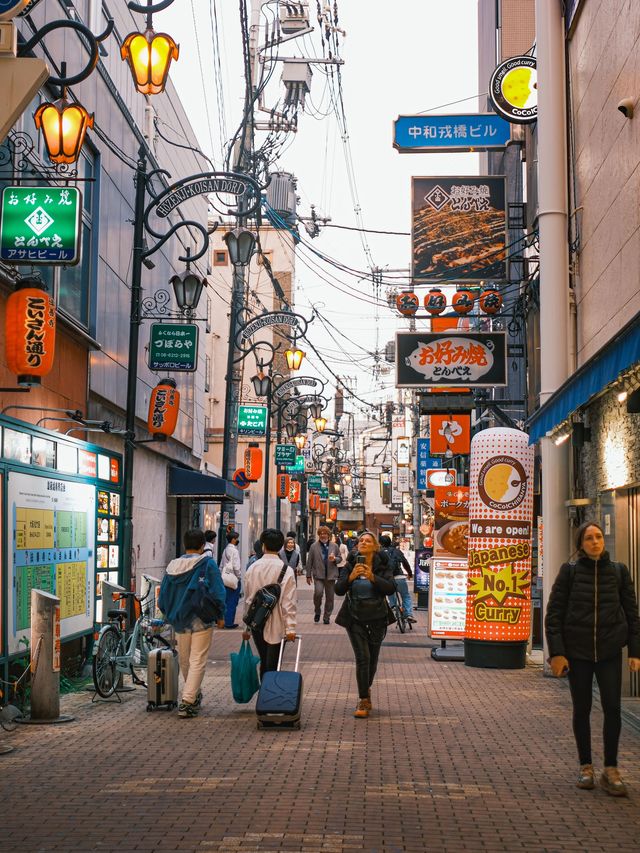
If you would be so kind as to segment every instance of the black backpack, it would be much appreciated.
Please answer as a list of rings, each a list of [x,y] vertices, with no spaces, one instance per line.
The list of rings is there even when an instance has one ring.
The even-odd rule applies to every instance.
[[[281,594],[281,584],[288,566],[284,564],[276,583],[267,585],[259,589],[256,593],[243,620],[249,629],[258,631],[263,629],[270,615],[277,605]]]

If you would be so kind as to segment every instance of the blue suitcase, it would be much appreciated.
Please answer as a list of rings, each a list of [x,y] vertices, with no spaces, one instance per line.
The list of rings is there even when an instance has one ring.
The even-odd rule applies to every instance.
[[[300,723],[303,688],[302,676],[298,671],[300,652],[300,644],[301,638],[297,636],[298,645],[294,671],[282,671],[281,666],[286,640],[282,641],[280,651],[277,671],[265,673],[261,684],[256,703],[257,725],[258,729],[271,728],[277,728],[300,729]]]

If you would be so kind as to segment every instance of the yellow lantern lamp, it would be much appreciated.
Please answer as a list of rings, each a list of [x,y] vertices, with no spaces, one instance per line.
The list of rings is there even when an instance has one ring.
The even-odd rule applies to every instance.
[[[289,370],[294,371],[299,370],[306,353],[299,349],[294,343],[293,348],[288,348],[284,353]]]
[[[323,417],[319,417],[314,419],[315,428],[317,432],[321,433],[325,430],[327,419]]]
[[[130,33],[125,39],[121,47],[121,56],[129,65],[137,91],[146,95],[160,94],[164,91],[172,59],[177,60],[179,56],[179,46],[167,33],[155,33],[150,26],[144,33],[136,32]]]
[[[294,442],[298,450],[302,451],[305,446],[307,439],[306,435],[302,434],[299,434],[294,437]]]
[[[36,128],[42,131],[45,145],[49,159],[56,164],[70,164],[77,161],[85,138],[87,129],[94,127],[94,114],[90,115],[82,105],[77,103],[71,103],[64,95],[54,102],[46,102],[40,105],[34,114],[34,120]]]

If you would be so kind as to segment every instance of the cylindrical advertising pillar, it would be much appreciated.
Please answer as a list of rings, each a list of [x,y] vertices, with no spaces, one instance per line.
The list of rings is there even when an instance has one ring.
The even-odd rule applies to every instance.
[[[474,436],[471,443],[468,560],[468,581],[465,634],[465,664],[469,666],[518,669],[525,666],[527,644],[530,632],[530,611],[534,449],[528,443],[528,435],[518,430],[496,428],[481,431]]]

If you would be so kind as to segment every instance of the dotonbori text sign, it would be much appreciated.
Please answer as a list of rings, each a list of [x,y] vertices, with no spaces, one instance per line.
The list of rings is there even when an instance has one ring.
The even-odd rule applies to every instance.
[[[412,278],[424,281],[437,281],[445,277],[468,281],[489,279],[502,281],[506,275],[505,255],[507,234],[505,178],[493,176],[416,177],[412,179]]]
[[[473,114],[439,115],[399,116],[394,123],[394,137],[393,146],[401,152],[435,152],[487,150],[504,147],[510,139],[511,131],[509,123],[497,114]]]
[[[306,387],[315,388],[320,393],[324,388],[324,384],[321,380],[314,377],[303,376],[299,377],[294,377],[283,382],[274,390],[273,397],[277,400],[285,396],[285,394],[299,387]]]
[[[0,260],[14,264],[52,264],[75,265],[81,258],[80,225],[82,198],[80,191],[74,187],[42,187],[8,186],[3,189],[0,207]]]
[[[289,445],[277,444],[275,450],[275,464],[282,466],[291,466],[295,464],[297,453],[297,449],[295,445]]]
[[[286,312],[271,312],[256,318],[245,326],[240,335],[241,342],[247,341],[257,332],[265,328],[284,325],[299,330],[302,334],[303,330],[299,316]]]
[[[149,368],[153,370],[194,372],[197,368],[198,342],[198,327],[194,324],[162,323],[154,323],[151,327],[149,346]]]
[[[238,412],[238,435],[246,435],[261,436],[265,435],[268,409],[264,406],[252,406],[240,405]]]
[[[507,385],[506,342],[506,333],[454,332],[429,333],[424,332],[397,332],[396,337],[396,388],[426,388],[436,386],[493,387]]]
[[[156,215],[162,218],[166,217],[177,207],[195,196],[221,193],[228,194],[238,197],[242,196],[249,190],[250,184],[240,177],[225,174],[217,175],[213,173],[195,177],[191,181],[186,181],[168,193],[156,207]]]

